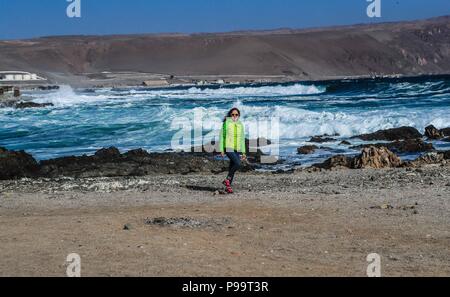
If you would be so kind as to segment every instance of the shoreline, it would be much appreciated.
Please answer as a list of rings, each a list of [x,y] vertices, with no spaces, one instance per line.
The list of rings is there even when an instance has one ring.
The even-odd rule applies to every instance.
[[[138,88],[162,90],[169,89],[181,89],[194,87],[207,88],[228,88],[257,86],[259,87],[264,86],[300,84],[328,84],[336,82],[349,81],[374,81],[383,82],[408,81],[425,78],[434,79],[448,78],[450,73],[407,74],[377,75],[360,75],[336,76],[332,77],[328,76],[315,79],[304,79],[297,77],[281,76],[241,75],[206,75],[202,76],[198,75],[174,77],[174,80],[190,80],[190,83],[172,83],[168,84],[164,83],[151,85],[147,86],[143,84],[145,80],[145,76],[159,75],[161,74],[126,72],[108,73],[114,75],[126,74],[134,77],[131,79],[137,82],[133,84],[127,83],[127,79],[113,79],[106,81],[99,80],[93,81],[84,81],[85,76],[76,76],[79,78],[74,80],[72,76],[61,82],[51,80],[47,84],[37,83],[30,84],[25,82],[16,82],[0,83],[0,86],[12,85],[23,90],[39,90],[39,88],[57,88],[55,86],[68,85],[77,89],[126,88]],[[232,77],[242,77],[246,79],[240,81],[232,81]],[[208,81],[202,84],[191,82],[201,80],[202,77]],[[144,80],[141,81],[133,76],[142,77]],[[218,83],[216,82],[224,79],[225,83]],[[282,79],[269,79],[275,77]]]

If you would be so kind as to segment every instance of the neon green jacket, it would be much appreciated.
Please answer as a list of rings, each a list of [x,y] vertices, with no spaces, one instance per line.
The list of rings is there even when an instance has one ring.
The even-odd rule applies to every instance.
[[[225,152],[228,150],[235,150],[244,154],[246,153],[245,142],[245,132],[244,125],[239,120],[235,122],[230,118],[227,118],[225,122],[223,123],[222,128],[220,134],[219,149],[221,153]]]

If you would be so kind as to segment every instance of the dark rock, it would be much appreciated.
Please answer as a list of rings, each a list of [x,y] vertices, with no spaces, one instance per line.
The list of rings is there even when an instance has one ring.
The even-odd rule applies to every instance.
[[[17,102],[19,103],[15,103],[13,106],[18,109],[31,108],[37,108],[53,106],[53,104],[51,103],[45,103],[39,104],[41,103],[27,102]]]
[[[104,159],[110,159],[120,157],[120,152],[117,148],[113,147],[109,147],[111,148],[105,148],[98,150],[95,154],[96,157]]]
[[[320,143],[336,141],[336,139],[330,137],[324,136],[313,136],[308,142]]]
[[[382,140],[392,141],[396,140],[421,138],[422,134],[416,129],[412,127],[408,127],[404,126],[404,127],[395,128],[377,131],[373,133],[368,134],[364,134],[351,137],[352,139],[357,138],[367,141]]]
[[[350,145],[352,144],[348,141],[344,140],[339,144],[342,145]]]
[[[394,209],[394,207],[392,205],[388,204],[383,204],[381,205],[371,206],[370,209],[381,209],[385,210],[390,209]]]
[[[450,158],[450,150],[445,151],[443,153],[444,159],[449,160]]]
[[[444,134],[432,125],[430,125],[425,128],[425,136],[429,138],[430,139],[439,139],[444,138]]]
[[[57,86],[53,86],[49,85],[50,86],[38,86],[38,89],[41,90],[56,90],[60,89],[60,87],[56,85]]]
[[[318,150],[318,147],[314,145],[308,145],[300,147],[297,150],[298,154],[310,154],[314,153],[317,148]]]
[[[350,168],[351,163],[352,159],[344,155],[337,155],[328,159],[322,163],[312,165],[312,167],[315,167],[324,169],[343,168]]]
[[[206,172],[220,173],[228,170],[228,162],[215,160],[213,156],[209,156],[187,153],[149,153],[143,149],[132,150],[122,154],[116,148],[112,147],[107,149],[102,149],[98,151],[92,156],[82,156],[78,157],[72,156],[43,161],[40,164],[39,175],[45,177],[56,177],[65,176],[86,178],[87,177],[139,176],[154,174],[184,174]],[[254,170],[253,165],[247,162],[242,162],[241,172]]]
[[[432,151],[435,149],[431,143],[427,143],[420,139],[408,139],[406,140],[396,141],[389,143],[385,143],[367,144],[350,147],[352,149],[357,149],[357,150],[368,147],[373,146],[378,148],[382,147],[386,147],[393,152],[398,153],[424,152]]]
[[[445,152],[430,152],[423,155],[412,161],[407,162],[403,165],[406,167],[419,167],[424,165],[441,163],[448,155],[445,154],[449,152],[449,151]]]
[[[37,176],[39,168],[37,161],[30,155],[22,151],[10,151],[4,148],[0,147],[0,180],[5,180],[21,178],[26,177],[33,177]]]
[[[438,130],[445,136],[450,136],[450,127],[446,128],[445,128]]]
[[[272,171],[272,174],[291,174],[295,172],[295,170],[294,169],[282,170],[284,169],[279,169],[275,171]]]

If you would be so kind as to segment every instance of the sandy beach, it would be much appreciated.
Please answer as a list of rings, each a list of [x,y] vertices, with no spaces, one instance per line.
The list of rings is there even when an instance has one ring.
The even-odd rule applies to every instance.
[[[234,195],[222,195],[215,191],[221,189],[222,175],[191,174],[187,175],[153,175],[145,177],[29,179],[0,182],[0,275],[5,276],[66,276],[66,256],[70,253],[81,254],[82,276],[366,276],[367,255],[374,252],[381,255],[382,276],[448,276],[450,272],[449,229],[450,166],[444,165],[431,165],[418,169],[405,168],[316,171],[298,170],[291,174],[249,173],[238,174]]]

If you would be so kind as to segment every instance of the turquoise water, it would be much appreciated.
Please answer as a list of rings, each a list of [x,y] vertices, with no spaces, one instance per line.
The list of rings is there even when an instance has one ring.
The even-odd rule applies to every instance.
[[[54,107],[18,110],[12,109],[0,109],[0,146],[16,150],[26,150],[38,159],[46,159],[70,155],[91,154],[101,147],[115,146],[122,150],[142,148],[152,151],[161,151],[171,148],[172,137],[180,130],[179,122],[192,122],[195,112],[202,115],[203,135],[217,130],[226,111],[234,106],[241,109],[244,123],[257,120],[278,118],[280,155],[291,164],[307,164],[321,160],[335,153],[353,154],[358,153],[338,144],[343,140],[357,134],[373,132],[377,130],[402,126],[414,126],[422,132],[427,125],[432,124],[439,128],[450,127],[450,76],[407,79],[359,80],[281,84],[275,85],[251,85],[221,88],[211,86],[199,88],[153,89],[139,88],[74,90],[65,85],[59,91],[37,92],[27,92],[23,94],[38,103],[51,102]],[[332,150],[320,150],[312,156],[297,156],[296,147],[305,145],[310,136],[339,133],[338,141],[324,144]],[[433,142],[438,149],[449,149],[450,143]],[[268,128],[260,128],[259,136],[270,136]],[[354,144],[362,143],[351,139]],[[409,159],[414,156],[402,156]]]

